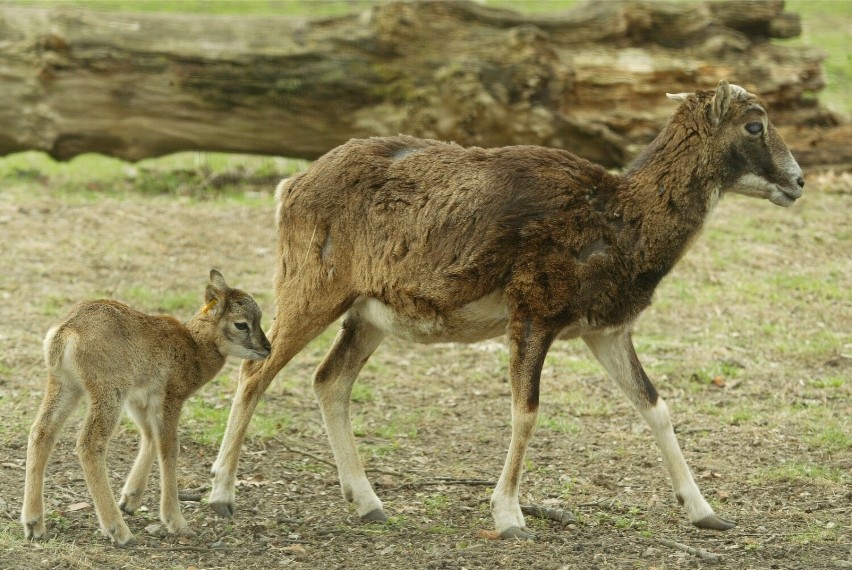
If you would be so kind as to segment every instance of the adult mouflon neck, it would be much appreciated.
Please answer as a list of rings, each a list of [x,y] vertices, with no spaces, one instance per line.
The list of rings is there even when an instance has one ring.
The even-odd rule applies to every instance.
[[[624,238],[631,241],[636,255],[637,273],[657,273],[661,279],[672,268],[700,232],[707,218],[721,195],[721,182],[708,171],[710,161],[705,157],[709,132],[703,132],[702,120],[696,120],[694,113],[700,113],[700,105],[692,106],[683,105],[624,175],[622,190],[619,194],[625,225],[634,229]]]

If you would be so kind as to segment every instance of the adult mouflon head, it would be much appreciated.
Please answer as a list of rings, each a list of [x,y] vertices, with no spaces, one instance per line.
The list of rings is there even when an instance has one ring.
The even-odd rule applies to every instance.
[[[767,199],[774,204],[787,207],[801,197],[804,184],[803,173],[767,115],[766,106],[757,96],[736,85],[721,81],[716,90],[692,93],[668,94],[669,98],[684,103],[671,121],[681,121],[689,128],[693,128],[699,136],[709,137],[701,161],[707,169],[718,173],[718,193],[732,192]]]

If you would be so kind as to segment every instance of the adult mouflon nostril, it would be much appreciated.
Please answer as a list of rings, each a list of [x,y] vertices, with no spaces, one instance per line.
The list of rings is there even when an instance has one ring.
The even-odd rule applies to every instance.
[[[804,180],[803,176],[801,176],[797,178],[797,183],[801,189],[802,188],[803,188],[805,184],[805,180]]]

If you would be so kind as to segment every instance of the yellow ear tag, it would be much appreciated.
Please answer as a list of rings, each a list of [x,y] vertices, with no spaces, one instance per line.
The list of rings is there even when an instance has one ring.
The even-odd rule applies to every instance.
[[[217,302],[218,302],[216,298],[213,298],[212,300],[201,308],[201,313],[203,314],[207,314],[210,310],[216,306]]]

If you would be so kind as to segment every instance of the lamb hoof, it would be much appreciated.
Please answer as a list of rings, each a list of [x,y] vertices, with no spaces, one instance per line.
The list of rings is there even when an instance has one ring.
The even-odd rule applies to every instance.
[[[24,525],[25,538],[29,540],[37,540],[43,538],[46,529],[44,521],[42,517],[37,518],[32,520],[28,520]]]
[[[360,517],[361,522],[387,522],[388,518],[382,509],[376,509],[371,511]]]
[[[512,539],[512,538],[520,540],[533,540],[535,537],[535,535],[525,529],[518,527],[510,527],[499,534],[500,539]]]
[[[713,514],[712,514],[692,523],[696,527],[704,529],[720,530],[721,531],[730,529],[734,527],[736,523]]]
[[[172,533],[177,536],[189,538],[198,536],[197,534],[191,527],[187,526],[176,530]]]
[[[210,502],[209,505],[212,510],[219,516],[225,518],[232,518],[234,513],[234,506],[232,503],[220,502]]]
[[[121,548],[127,548],[135,546],[136,542],[137,542],[135,537],[131,533],[127,538],[123,539],[115,538],[115,546]]]

